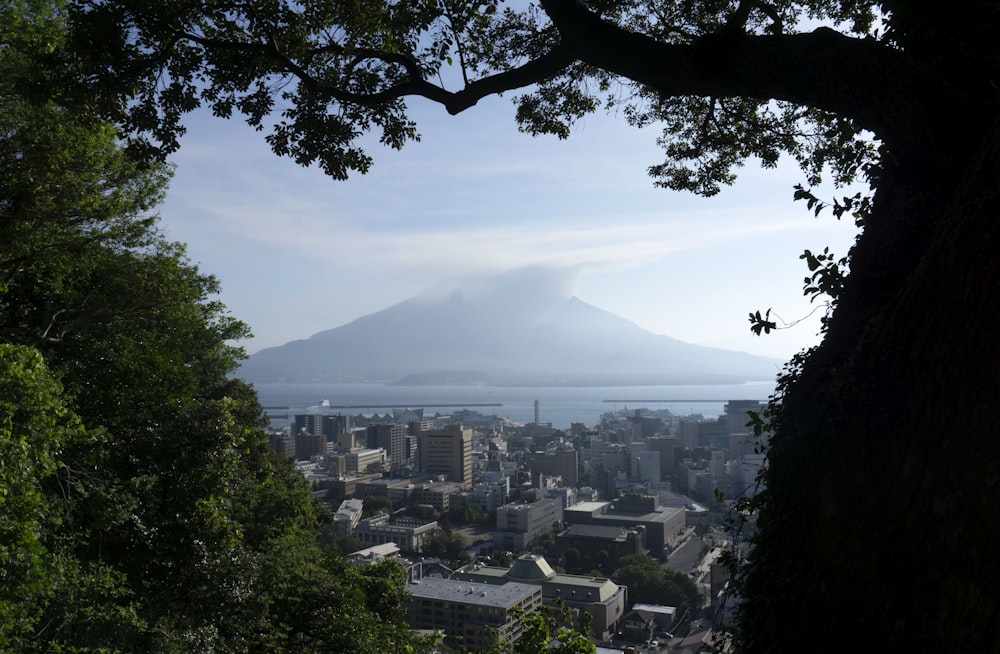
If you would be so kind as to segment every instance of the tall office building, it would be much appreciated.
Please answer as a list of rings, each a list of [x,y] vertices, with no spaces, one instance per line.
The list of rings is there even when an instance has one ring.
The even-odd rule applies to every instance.
[[[579,459],[578,452],[571,447],[561,447],[550,452],[540,452],[525,454],[525,465],[535,473],[541,473],[552,476],[560,476],[566,485],[574,488],[578,485],[579,475]]]
[[[310,434],[325,436],[328,442],[337,441],[340,434],[351,429],[350,415],[339,414],[299,414],[294,416],[294,434],[304,431]]]
[[[386,456],[392,470],[400,470],[411,467],[411,462],[408,457],[407,438],[407,427],[402,424],[377,424],[367,426],[367,444],[370,449],[382,449],[386,452]]]
[[[467,487],[472,487],[472,455],[473,433],[471,428],[465,428],[461,425],[452,425],[442,430],[423,431],[418,434],[418,470],[427,473],[445,475],[448,480],[458,482]]]

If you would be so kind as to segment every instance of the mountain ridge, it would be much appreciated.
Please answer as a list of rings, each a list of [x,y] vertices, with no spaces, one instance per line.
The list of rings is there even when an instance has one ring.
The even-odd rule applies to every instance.
[[[693,344],[651,332],[622,317],[589,304],[576,297],[561,298],[543,292],[512,297],[490,292],[469,295],[456,291],[449,294],[415,296],[374,313],[367,314],[341,326],[317,332],[310,337],[263,349],[250,357],[237,373],[251,382],[371,382],[423,385],[462,384],[575,386],[598,385],[645,385],[691,383],[729,383],[775,379],[781,360]]]

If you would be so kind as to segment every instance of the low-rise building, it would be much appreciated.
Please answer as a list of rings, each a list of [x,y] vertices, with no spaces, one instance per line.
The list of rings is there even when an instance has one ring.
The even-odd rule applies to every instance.
[[[413,485],[414,489],[412,496],[412,501],[416,503],[430,506],[441,512],[447,512],[450,507],[452,497],[463,491],[463,485],[456,482],[435,482],[431,481]]]
[[[547,534],[553,535],[562,527],[563,513],[561,500],[557,498],[545,498],[534,502],[526,503],[508,504],[497,509],[497,520],[494,541],[497,547],[523,552],[528,550],[535,540]]]
[[[594,637],[601,640],[609,638],[616,630],[616,626],[625,614],[627,602],[627,589],[608,579],[584,575],[558,574],[548,563],[543,556],[529,554],[517,558],[510,568],[472,564],[461,568],[452,575],[453,580],[500,585],[511,583],[538,585],[542,590],[542,596],[546,605],[564,604],[577,614],[583,612],[590,613]]]
[[[621,526],[631,528],[642,526],[646,532],[646,545],[654,556],[658,555],[666,545],[672,545],[674,540],[687,527],[684,507],[659,506],[659,496],[636,493],[625,493],[613,502],[580,502],[566,509],[562,514],[567,524],[589,524]]]
[[[632,528],[614,525],[582,524],[572,524],[556,536],[554,547],[550,552],[557,560],[562,560],[567,571],[575,572],[599,569],[609,571],[617,569],[619,560],[624,556],[646,552],[645,528],[640,525]]]
[[[353,535],[361,544],[368,546],[395,543],[403,552],[421,552],[428,541],[432,538],[434,530],[438,528],[438,522],[400,516],[392,516],[381,513],[377,515],[360,521],[354,531]]]
[[[363,508],[363,500],[350,498],[342,501],[333,518],[334,529],[338,534],[350,535],[359,523],[361,519]]]
[[[364,449],[350,452],[345,454],[345,459],[347,472],[360,473],[364,473],[381,472],[385,466],[385,451],[378,449]]]
[[[518,607],[530,615],[542,606],[542,588],[536,585],[512,582],[499,585],[426,577],[414,583],[407,584],[406,590],[408,594],[407,607],[410,626],[415,629],[441,630],[445,636],[445,644],[461,651],[480,651],[490,648],[499,638],[511,644],[520,638],[523,627],[514,610]]]

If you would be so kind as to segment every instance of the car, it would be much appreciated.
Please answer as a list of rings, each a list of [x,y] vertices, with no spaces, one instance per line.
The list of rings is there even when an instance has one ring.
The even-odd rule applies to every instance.
[[[659,646],[659,642],[654,639],[652,640],[648,640],[644,642],[642,647],[645,649],[657,649]]]
[[[626,646],[625,646],[623,650],[623,654],[637,654],[637,651],[635,646],[630,645]]]

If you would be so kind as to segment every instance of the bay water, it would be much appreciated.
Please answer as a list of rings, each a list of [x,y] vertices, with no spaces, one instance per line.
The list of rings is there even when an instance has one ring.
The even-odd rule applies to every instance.
[[[751,400],[766,401],[776,388],[774,382],[749,382],[739,384],[586,387],[486,386],[405,386],[373,383],[323,384],[259,383],[254,386],[275,427],[284,426],[293,415],[302,413],[337,412],[352,415],[384,414],[395,408],[424,409],[425,415],[447,414],[456,410],[469,409],[523,423],[534,422],[536,399],[539,407],[539,422],[567,430],[572,422],[582,422],[588,427],[596,426],[605,412],[645,408],[656,410],[665,409],[682,416],[700,414],[709,420],[723,414],[728,400]]]

